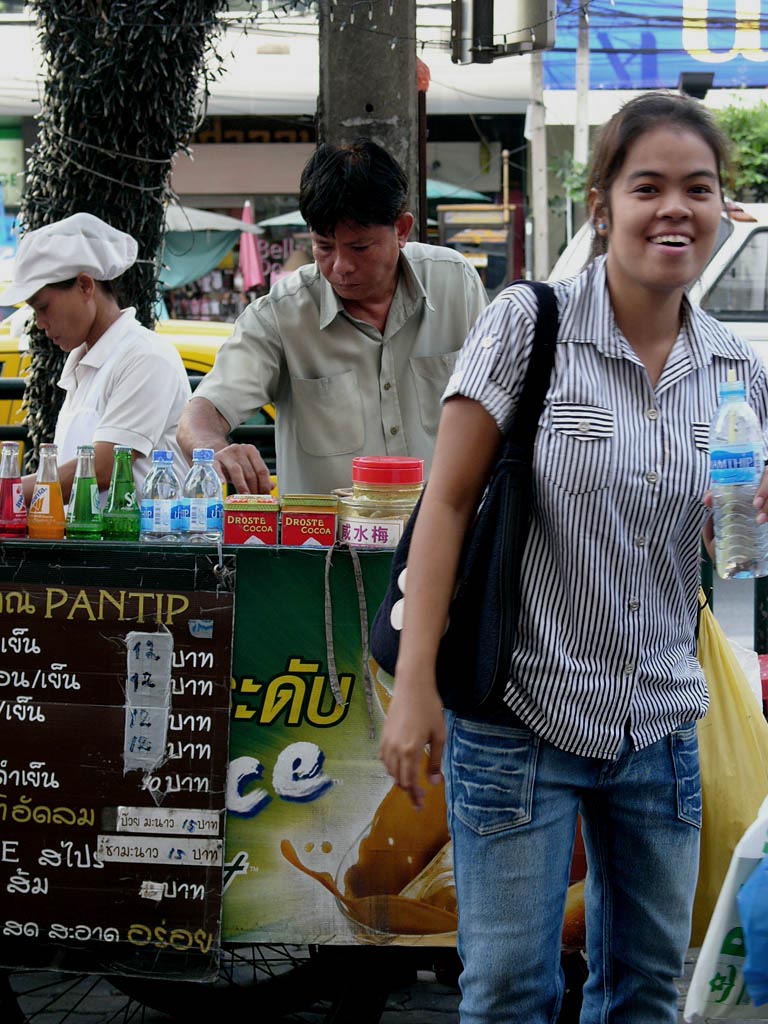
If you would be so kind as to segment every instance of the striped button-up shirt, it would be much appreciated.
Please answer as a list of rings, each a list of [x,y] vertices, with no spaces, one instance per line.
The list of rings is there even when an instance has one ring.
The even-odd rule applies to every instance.
[[[718,385],[734,367],[764,428],[768,419],[768,382],[764,367],[751,347],[686,300],[683,326],[654,388],[642,363],[616,325],[607,290],[604,256],[576,278],[554,284],[560,317],[555,366],[539,424],[533,466],[534,511],[522,567],[522,611],[505,702],[533,731],[558,747],[583,756],[616,758],[626,729],[636,749],[651,744],[684,723],[704,716],[708,706],[706,686],[696,655],[695,635],[700,567],[700,532],[707,514],[701,500],[709,484],[708,427],[718,403]],[[506,290],[483,312],[468,338],[444,396],[463,395],[480,402],[504,431],[515,411],[532,343],[537,307],[533,291],[520,285]]]

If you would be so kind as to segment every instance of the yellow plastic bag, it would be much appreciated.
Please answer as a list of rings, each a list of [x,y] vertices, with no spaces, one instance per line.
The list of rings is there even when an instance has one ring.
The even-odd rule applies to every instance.
[[[691,945],[701,946],[736,845],[754,820],[768,792],[768,725],[725,635],[701,592],[700,601],[702,606],[697,654],[709,689],[710,709],[698,726],[703,804],[699,876],[694,905]]]

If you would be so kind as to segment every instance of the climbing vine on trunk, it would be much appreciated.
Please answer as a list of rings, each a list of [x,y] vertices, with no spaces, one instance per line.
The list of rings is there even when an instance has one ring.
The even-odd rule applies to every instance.
[[[168,197],[171,160],[176,151],[183,148],[198,123],[205,104],[207,79],[219,69],[222,60],[212,44],[217,30],[217,14],[226,7],[226,0],[32,0],[45,64],[45,76],[37,142],[32,147],[20,213],[21,231],[33,229],[78,212],[89,212],[134,236],[139,244],[139,262],[120,279],[120,304],[136,306],[138,319],[147,326],[153,326],[165,204]],[[30,339],[31,368],[26,387],[27,423],[33,448],[31,468],[40,442],[51,440],[62,396],[56,385],[65,357],[39,330],[33,328]]]

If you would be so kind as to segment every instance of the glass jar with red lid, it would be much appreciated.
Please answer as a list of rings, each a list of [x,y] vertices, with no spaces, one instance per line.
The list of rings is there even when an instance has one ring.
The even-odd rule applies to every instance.
[[[339,540],[350,545],[392,548],[396,546],[423,489],[424,464],[422,459],[409,457],[363,456],[352,459],[352,494],[341,498],[339,506]]]

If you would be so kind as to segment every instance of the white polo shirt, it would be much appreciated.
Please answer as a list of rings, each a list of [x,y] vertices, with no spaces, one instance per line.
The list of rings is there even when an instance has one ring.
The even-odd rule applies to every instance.
[[[134,464],[134,476],[139,490],[151,465],[152,449],[165,448],[174,452],[174,468],[182,479],[188,467],[175,436],[181,412],[191,396],[187,375],[179,354],[169,341],[139,324],[133,308],[127,308],[89,350],[84,344],[69,353],[58,383],[67,393],[59,416],[69,419],[77,444],[104,442],[128,446],[141,454]]]

